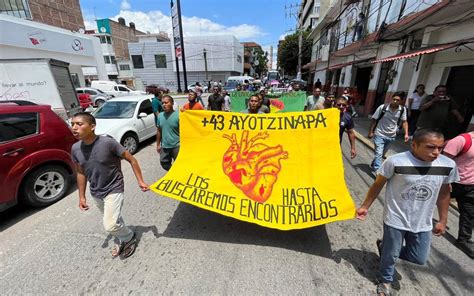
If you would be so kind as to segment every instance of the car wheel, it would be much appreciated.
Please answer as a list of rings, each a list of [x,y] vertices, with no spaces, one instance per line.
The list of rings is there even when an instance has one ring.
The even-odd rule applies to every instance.
[[[105,102],[104,100],[98,99],[97,101],[96,99],[95,105],[98,107],[102,106]]]
[[[70,177],[68,171],[63,167],[56,165],[48,165],[39,168],[29,174],[26,178],[22,186],[23,200],[25,203],[33,206],[47,206],[63,198],[68,191],[70,186],[69,177]]]
[[[121,143],[131,154],[135,154],[137,152],[138,148],[138,140],[137,136],[133,133],[129,132],[130,133],[126,133],[122,138]]]

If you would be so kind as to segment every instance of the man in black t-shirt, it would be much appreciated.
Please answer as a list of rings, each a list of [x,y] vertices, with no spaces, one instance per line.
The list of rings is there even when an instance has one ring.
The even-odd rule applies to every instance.
[[[219,111],[223,111],[224,109],[224,98],[225,97],[221,96],[220,91],[218,86],[214,86],[213,88],[213,92],[208,98],[208,110]]]

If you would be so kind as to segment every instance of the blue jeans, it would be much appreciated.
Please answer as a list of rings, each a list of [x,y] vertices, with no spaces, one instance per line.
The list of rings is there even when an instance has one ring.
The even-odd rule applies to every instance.
[[[431,241],[431,231],[415,233],[394,228],[384,224],[384,229],[379,270],[381,283],[392,283],[395,270],[395,264],[398,258],[417,264],[422,265],[426,263],[428,257]],[[405,241],[405,246],[403,246],[403,241]]]
[[[395,137],[391,138],[384,137],[376,135],[374,135],[374,140],[373,138],[375,148],[374,155],[375,153],[374,159],[372,162],[371,166],[374,170],[378,170],[382,164],[383,158],[388,149],[390,144],[395,140]]]

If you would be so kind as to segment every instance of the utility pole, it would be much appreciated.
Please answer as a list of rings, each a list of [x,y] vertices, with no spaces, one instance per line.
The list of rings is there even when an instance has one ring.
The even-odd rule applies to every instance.
[[[205,66],[205,70],[206,82],[208,81],[208,73],[207,58],[207,52],[205,48],[204,47],[203,52]]]
[[[179,25],[179,32],[181,41],[182,59],[183,68],[184,84],[185,91],[187,91],[188,84],[187,79],[186,65],[185,58],[184,40],[183,37],[182,20],[181,13],[180,0],[176,0],[178,17]]]
[[[181,54],[182,42],[182,40],[179,35],[179,29],[178,14],[177,7],[174,6],[173,0],[170,1],[171,10],[171,14],[173,33],[174,46],[175,56],[176,69],[177,81],[177,92],[180,93],[182,92],[180,80],[179,65],[179,58]]]

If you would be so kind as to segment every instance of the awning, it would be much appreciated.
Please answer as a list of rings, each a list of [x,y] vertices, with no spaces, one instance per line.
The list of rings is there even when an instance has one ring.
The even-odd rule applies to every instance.
[[[385,58],[377,60],[371,61],[371,63],[380,63],[397,60],[409,58],[421,55],[434,53],[439,51],[446,50],[452,48],[457,47],[470,42],[474,42],[474,38],[470,38],[449,43],[442,44],[426,47],[421,48],[410,52],[398,54]]]
[[[334,70],[339,69],[345,67],[354,63],[354,61],[352,61],[350,62],[342,63],[334,65],[328,67],[327,70],[331,71]]]

